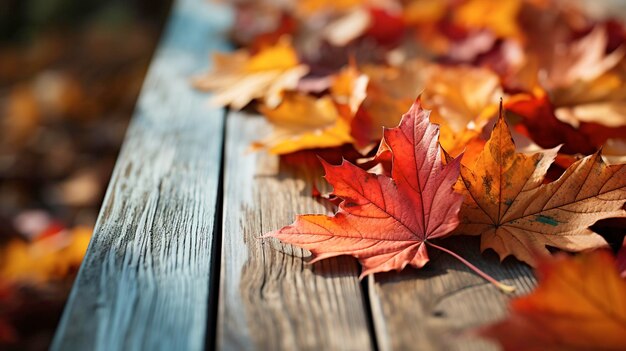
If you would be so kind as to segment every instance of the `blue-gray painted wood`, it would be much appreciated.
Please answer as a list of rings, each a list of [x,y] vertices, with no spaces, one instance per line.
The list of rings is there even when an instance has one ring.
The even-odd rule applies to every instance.
[[[193,90],[189,82],[191,76],[206,70],[210,51],[227,49],[225,30],[229,24],[231,13],[204,0],[180,0],[174,5],[166,31],[151,65],[99,216],[94,233],[53,342],[51,350],[199,350],[204,348],[209,308],[210,276],[213,259],[213,234],[215,223],[223,134],[224,111],[207,104],[207,95]]]
[[[262,234],[292,223],[298,213],[328,213],[328,209],[315,201],[311,195],[311,184],[321,181],[322,172],[306,165],[290,165],[280,161],[278,157],[263,152],[249,153],[249,143],[269,133],[269,125],[262,117],[229,112],[226,138],[224,204],[221,277],[218,328],[218,350],[371,350],[373,346],[367,316],[367,303],[358,280],[359,268],[355,259],[348,257],[331,258],[309,266],[303,259],[308,253],[289,245],[284,245],[273,239],[259,239]]]

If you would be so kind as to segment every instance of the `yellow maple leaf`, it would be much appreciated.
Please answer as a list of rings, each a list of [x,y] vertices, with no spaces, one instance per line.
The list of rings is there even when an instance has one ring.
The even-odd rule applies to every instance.
[[[273,131],[271,135],[264,139],[253,144],[253,148],[266,148],[273,154],[285,154],[306,149],[334,147],[354,142],[351,132],[351,123],[354,116],[366,96],[368,77],[357,70],[353,63],[342,70],[333,77],[330,87],[330,94],[318,98],[300,93],[292,92],[286,94],[282,103],[277,108],[272,108],[266,105],[260,105],[259,110],[272,125]]]
[[[228,54],[220,53],[214,54],[213,61],[214,67],[212,71],[196,78],[193,84],[199,89],[212,91],[214,94],[211,99],[212,103],[219,106],[229,106],[235,109],[241,109],[254,99],[261,99],[267,106],[276,107],[281,102],[283,91],[295,88],[302,77],[308,73],[308,67],[300,63],[296,53],[289,41],[283,39],[273,46],[267,47],[252,55],[245,49]]]

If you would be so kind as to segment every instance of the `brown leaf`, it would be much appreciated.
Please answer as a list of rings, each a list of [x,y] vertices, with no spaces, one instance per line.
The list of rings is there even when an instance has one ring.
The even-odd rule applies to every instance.
[[[548,253],[546,246],[572,251],[578,251],[605,246],[607,242],[588,228],[602,218],[626,217],[626,211],[623,207],[626,200],[626,165],[607,166],[597,152],[572,164],[559,179],[549,184],[542,184],[547,170],[556,155],[557,148],[529,155],[516,153],[507,124],[501,115],[481,155],[471,168],[462,167],[458,188],[467,195],[461,213],[461,223],[456,234],[481,235],[481,250],[492,248],[503,259],[510,254],[529,264],[534,264],[536,253]]]

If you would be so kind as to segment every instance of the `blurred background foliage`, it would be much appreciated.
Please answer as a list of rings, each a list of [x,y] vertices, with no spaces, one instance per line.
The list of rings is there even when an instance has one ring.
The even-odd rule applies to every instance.
[[[1,0],[0,5],[0,350],[47,350],[77,270],[89,240],[107,184],[144,77],[170,6],[170,0],[95,1],[63,0]]]

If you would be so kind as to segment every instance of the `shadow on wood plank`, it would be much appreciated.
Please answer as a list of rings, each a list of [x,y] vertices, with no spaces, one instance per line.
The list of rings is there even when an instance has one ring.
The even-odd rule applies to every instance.
[[[430,262],[421,269],[408,269],[400,273],[389,272],[370,277],[369,283],[374,321],[381,350],[397,350],[410,349],[431,350],[493,350],[496,346],[486,341],[465,335],[468,330],[504,317],[511,296],[505,294],[449,254],[429,248]],[[440,240],[441,245],[457,253],[499,281],[517,287],[515,295],[528,293],[536,284],[531,268],[515,259],[507,258],[501,263],[495,252],[490,251],[480,254],[480,241],[478,237],[459,236]],[[401,326],[412,325],[410,329]]]

